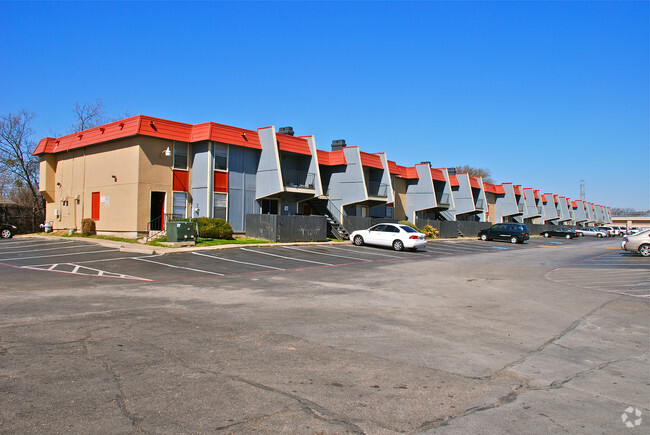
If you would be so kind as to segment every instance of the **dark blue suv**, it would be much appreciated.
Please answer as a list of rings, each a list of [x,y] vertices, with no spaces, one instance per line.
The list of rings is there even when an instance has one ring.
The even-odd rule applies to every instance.
[[[530,233],[527,225],[516,223],[498,223],[487,229],[480,230],[478,234],[479,239],[483,241],[492,240],[507,240],[514,244],[515,243],[522,243],[530,238]]]

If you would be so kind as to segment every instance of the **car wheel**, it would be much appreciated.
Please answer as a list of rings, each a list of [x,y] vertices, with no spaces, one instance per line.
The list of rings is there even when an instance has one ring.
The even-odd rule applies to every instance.
[[[482,234],[480,237],[480,240],[483,241],[487,241],[488,239],[486,234]]]
[[[548,238],[549,236],[550,238],[550,234],[548,233],[544,233],[544,235],[543,233],[544,237]]]
[[[395,240],[392,245],[393,249],[396,251],[401,251],[404,249],[404,245],[402,241],[400,240]]]
[[[517,237],[513,237],[515,236],[511,237],[510,241],[513,245],[514,244],[518,243],[518,241]]]
[[[603,235],[602,234],[598,234],[597,237],[599,238],[603,238]]]
[[[565,239],[570,239],[573,237],[569,234],[568,233],[565,237],[567,238]]]
[[[12,237],[12,233],[10,229],[6,228],[8,229],[2,229],[1,233],[0,231],[0,236],[3,238],[10,238]]]
[[[353,243],[357,246],[362,246],[364,243],[363,237],[359,235],[356,235],[353,240]]]
[[[644,257],[650,257],[650,245],[648,244],[642,244],[638,249],[638,253]]]

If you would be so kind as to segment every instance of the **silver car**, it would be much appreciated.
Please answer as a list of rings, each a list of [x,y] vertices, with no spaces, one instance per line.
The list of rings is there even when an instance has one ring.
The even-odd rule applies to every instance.
[[[626,251],[635,252],[645,257],[650,257],[650,230],[646,230],[633,235],[625,235],[621,243],[621,248]]]

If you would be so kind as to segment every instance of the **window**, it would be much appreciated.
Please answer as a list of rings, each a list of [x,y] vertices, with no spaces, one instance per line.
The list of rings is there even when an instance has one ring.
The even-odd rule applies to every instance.
[[[188,155],[188,144],[181,142],[174,142],[173,167],[176,169],[187,169]]]
[[[278,200],[272,199],[262,199],[261,202],[261,214],[278,214]]]
[[[389,218],[393,218],[394,214],[394,208],[391,206],[387,206],[386,209],[386,217]]]
[[[172,207],[173,218],[187,218],[187,192],[173,192]]]
[[[227,195],[220,193],[214,193],[213,212],[213,217],[226,220],[227,218]]]
[[[214,158],[214,169],[219,170],[226,171],[228,168],[228,145],[215,143],[213,148]]]

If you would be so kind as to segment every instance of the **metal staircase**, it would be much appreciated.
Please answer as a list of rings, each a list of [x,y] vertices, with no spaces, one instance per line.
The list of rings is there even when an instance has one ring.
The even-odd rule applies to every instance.
[[[328,199],[313,199],[308,202],[312,206],[313,214],[321,215],[326,217],[328,224],[328,232],[334,237],[340,240],[349,240],[349,233],[345,228],[332,214],[328,208],[328,202],[334,210],[338,210],[334,204]]]

